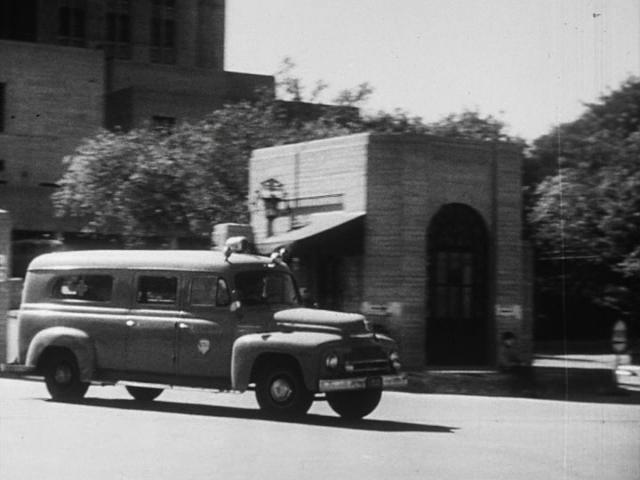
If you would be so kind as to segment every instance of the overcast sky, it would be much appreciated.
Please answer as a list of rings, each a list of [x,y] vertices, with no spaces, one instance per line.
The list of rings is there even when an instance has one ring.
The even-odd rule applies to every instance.
[[[372,111],[402,109],[427,121],[435,121],[450,113],[472,108],[486,115],[494,115],[507,123],[512,133],[530,140],[549,131],[553,124],[573,120],[584,110],[583,103],[596,100],[599,95],[617,87],[631,75],[640,75],[640,0],[227,0],[226,70],[274,75],[287,55],[298,64],[297,72],[311,91],[316,80],[323,80],[331,85],[323,100],[330,101],[339,90],[369,82],[376,90],[365,108]]]

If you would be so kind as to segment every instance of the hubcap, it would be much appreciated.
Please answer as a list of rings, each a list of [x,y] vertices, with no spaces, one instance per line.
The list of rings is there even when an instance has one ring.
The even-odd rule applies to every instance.
[[[58,365],[55,370],[54,377],[55,381],[59,384],[67,384],[71,382],[72,377],[72,373],[71,368],[67,365]]]
[[[278,378],[271,383],[270,389],[270,393],[273,400],[279,403],[283,403],[289,400],[293,393],[293,390],[291,385],[287,380],[282,378]]]

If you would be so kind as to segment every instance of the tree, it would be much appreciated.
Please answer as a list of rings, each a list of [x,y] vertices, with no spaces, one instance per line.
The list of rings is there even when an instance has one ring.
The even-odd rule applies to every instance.
[[[213,112],[200,122],[182,124],[171,130],[139,129],[128,132],[103,132],[85,141],[64,161],[67,169],[53,198],[57,214],[81,219],[87,232],[122,234],[131,245],[150,237],[164,237],[171,240],[183,237],[207,237],[213,224],[226,221],[242,222],[248,219],[248,162],[253,149],[368,131],[390,133],[429,133],[494,141],[508,138],[503,132],[504,125],[491,117],[482,117],[476,112],[466,112],[458,116],[452,115],[431,126],[399,110],[362,117],[355,106],[365,101],[374,91],[368,83],[362,83],[353,89],[340,92],[337,106],[306,103],[301,81],[291,73],[296,64],[286,58],[277,84],[294,103],[281,102],[268,92],[262,92],[257,101],[231,104]],[[327,86],[324,82],[318,82],[311,99]]]
[[[59,183],[61,188],[52,196],[57,215],[83,220],[85,232],[114,233],[122,234],[129,244],[136,244],[148,237],[162,236],[172,240],[181,237],[206,237],[214,223],[247,220],[247,172],[249,155],[256,148],[345,134],[350,131],[334,121],[330,116],[300,123],[288,121],[281,105],[266,93],[259,101],[232,104],[215,111],[202,121],[193,124],[185,123],[170,131],[144,128],[126,132],[103,132],[83,142],[72,155],[65,158],[66,171]]]
[[[486,116],[482,116],[478,111],[470,110],[466,110],[458,114],[450,114],[429,126],[429,132],[435,135],[457,138],[463,138],[484,141],[508,141],[524,145],[524,141],[516,137],[511,136],[506,133],[506,124],[490,115]]]
[[[601,97],[599,102],[588,105],[585,113],[576,121],[560,126],[534,143],[530,162],[539,169],[532,169],[532,180],[544,172],[554,172],[541,181],[532,193],[528,217],[541,262],[539,270],[544,289],[550,292],[561,285],[578,299],[606,308],[620,316],[631,318],[640,315],[640,298],[637,293],[640,286],[640,80],[632,78],[622,84],[619,89]]]

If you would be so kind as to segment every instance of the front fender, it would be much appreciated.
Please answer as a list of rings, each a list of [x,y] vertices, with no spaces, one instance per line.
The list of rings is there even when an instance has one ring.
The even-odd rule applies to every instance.
[[[31,341],[27,352],[25,365],[32,367],[36,367],[43,352],[49,347],[65,348],[71,351],[75,356],[77,360],[80,373],[80,379],[86,382],[90,381],[93,376],[95,363],[95,348],[91,339],[84,331],[73,328],[57,326],[42,330],[35,335]]]
[[[256,361],[261,354],[276,354],[289,356],[297,361],[300,366],[305,384],[309,390],[314,391],[318,388],[318,372],[316,354],[318,347],[330,342],[340,341],[341,337],[337,334],[321,332],[272,332],[243,335],[234,342],[232,355],[231,370],[232,387],[236,390],[243,391],[247,389],[251,379],[252,370]]]

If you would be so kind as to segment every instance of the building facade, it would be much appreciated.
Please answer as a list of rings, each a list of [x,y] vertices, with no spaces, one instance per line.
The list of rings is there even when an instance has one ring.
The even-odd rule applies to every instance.
[[[146,125],[168,127],[182,121],[199,119],[226,103],[253,98],[259,88],[274,89],[273,77],[224,71],[225,0],[3,0],[0,4],[0,208],[10,211],[14,225],[14,239],[39,238],[43,235],[72,232],[79,227],[53,218],[50,196],[63,172],[62,158],[72,153],[82,140],[93,135],[103,128],[126,130]]]
[[[516,338],[509,354],[525,363],[530,360],[532,340],[530,274],[522,237],[521,150],[510,144],[453,140],[429,136],[363,134],[254,151],[250,166],[251,222],[256,244],[263,253],[288,245],[293,257],[291,263],[302,288],[321,307],[363,312],[378,329],[391,333],[400,343],[406,364],[416,367],[424,365],[491,367],[501,363],[506,339]]]

